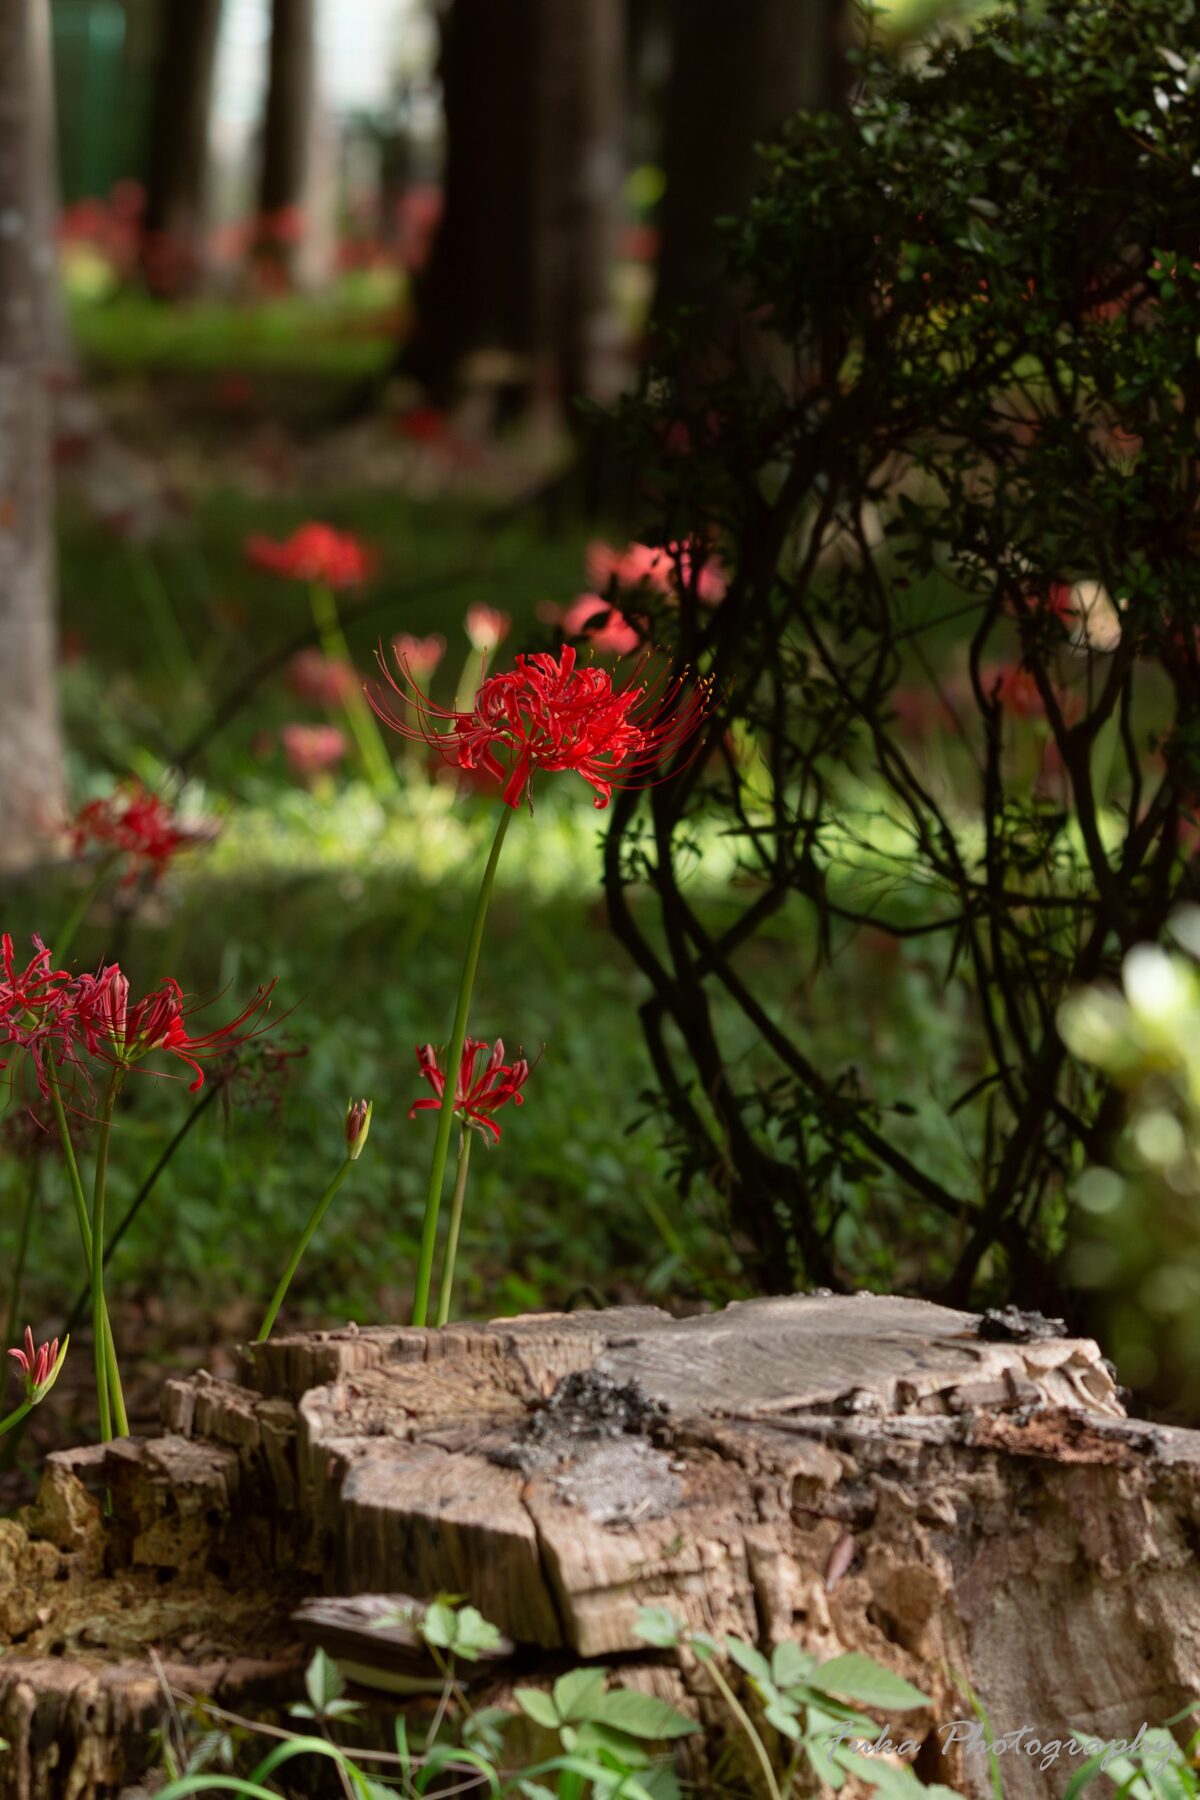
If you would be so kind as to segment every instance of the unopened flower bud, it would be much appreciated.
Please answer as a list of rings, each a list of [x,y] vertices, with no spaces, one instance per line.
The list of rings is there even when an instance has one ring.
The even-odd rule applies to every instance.
[[[26,1327],[23,1347],[10,1349],[8,1354],[14,1361],[23,1380],[26,1399],[32,1406],[41,1401],[54,1385],[66,1356],[69,1338],[63,1340],[61,1350],[57,1338],[48,1344],[36,1345],[31,1329]]]
[[[368,1137],[373,1110],[373,1103],[363,1099],[349,1102],[345,1120],[345,1139],[349,1160],[357,1160],[360,1155]]]

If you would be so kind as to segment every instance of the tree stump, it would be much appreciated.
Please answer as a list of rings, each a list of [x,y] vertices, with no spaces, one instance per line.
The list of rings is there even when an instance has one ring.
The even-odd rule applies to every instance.
[[[971,1315],[908,1299],[811,1295],[743,1303],[682,1322],[648,1307],[428,1330],[351,1328],[280,1339],[243,1353],[239,1383],[172,1379],[163,1393],[164,1436],[50,1457],[39,1505],[0,1533],[0,1693],[0,1800],[102,1800],[145,1761],[145,1732],[165,1703],[147,1652],[152,1646],[175,1686],[262,1707],[292,1688],[313,1640],[384,1689],[419,1675],[419,1648],[369,1628],[383,1596],[465,1593],[512,1643],[480,1673],[493,1694],[587,1659],[620,1660],[623,1676],[698,1711],[716,1740],[729,1724],[700,1666],[649,1650],[636,1633],[638,1608],[658,1604],[712,1634],[734,1633],[765,1648],[792,1637],[822,1657],[857,1649],[907,1677],[931,1697],[926,1713],[903,1716],[923,1776],[987,1794],[987,1767],[945,1742],[947,1724],[970,1716],[969,1685],[999,1734],[1028,1725],[1041,1739],[1083,1732],[1111,1739],[1164,1721],[1200,1692],[1200,1434],[1127,1419],[1099,1348],[1031,1314]],[[1064,1772],[1015,1753],[1003,1767],[1006,1800],[1058,1793]]]

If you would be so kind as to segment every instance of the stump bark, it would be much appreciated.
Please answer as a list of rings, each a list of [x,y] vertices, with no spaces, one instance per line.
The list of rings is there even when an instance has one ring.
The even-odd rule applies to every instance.
[[[745,1303],[681,1322],[648,1307],[431,1330],[351,1328],[280,1339],[243,1354],[239,1382],[169,1380],[163,1395],[164,1436],[50,1457],[39,1505],[0,1535],[0,1733],[13,1747],[0,1761],[0,1800],[102,1800],[137,1771],[163,1692],[146,1655],[153,1646],[176,1687],[262,1708],[294,1688],[312,1642],[322,1642],[375,1687],[420,1691],[420,1646],[370,1627],[384,1596],[465,1593],[511,1642],[477,1676],[501,1694],[515,1667],[525,1683],[594,1657],[702,1716],[714,1746],[729,1725],[700,1665],[648,1650],[635,1629],[639,1607],[665,1605],[694,1627],[770,1646],[792,1637],[822,1657],[857,1649],[909,1678],[931,1698],[926,1713],[903,1718],[923,1776],[986,1795],[987,1767],[945,1743],[945,1726],[970,1715],[969,1686],[997,1730],[1120,1737],[1162,1722],[1200,1693],[1200,1434],[1127,1419],[1100,1349],[1025,1314],[974,1316],[907,1299],[813,1295]],[[1058,1793],[1064,1771],[1015,1754],[1003,1769],[1007,1800]]]

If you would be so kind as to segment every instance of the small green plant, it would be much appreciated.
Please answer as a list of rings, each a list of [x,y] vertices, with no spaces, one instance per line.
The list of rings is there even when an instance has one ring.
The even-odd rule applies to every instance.
[[[404,1714],[394,1721],[395,1751],[342,1747],[332,1734],[362,1713],[362,1705],[347,1696],[345,1673],[323,1650],[317,1650],[305,1671],[306,1699],[291,1706],[291,1715],[314,1726],[321,1736],[268,1728],[281,1740],[243,1777],[231,1771],[259,1726],[201,1702],[188,1715],[188,1729],[172,1707],[172,1731],[162,1733],[162,1760],[170,1780],[158,1800],[184,1800],[193,1793],[218,1792],[276,1800],[266,1783],[289,1761],[314,1754],[335,1764],[342,1790],[354,1800],[379,1800],[385,1795],[412,1800],[451,1784],[454,1792],[486,1794],[499,1800],[679,1800],[673,1769],[654,1748],[700,1730],[698,1724],[655,1696],[612,1684],[608,1669],[591,1666],[562,1675],[550,1690],[517,1688],[516,1707],[473,1707],[458,1676],[459,1664],[475,1662],[500,1643],[497,1629],[457,1596],[440,1595],[426,1607],[408,1606],[377,1618],[377,1630],[401,1625],[425,1642],[441,1678],[433,1715],[420,1743],[412,1741]],[[520,1714],[557,1738],[556,1752],[527,1766],[505,1767],[504,1734]],[[214,1762],[230,1773],[211,1773]]]
[[[869,1781],[876,1792],[902,1800],[924,1793],[948,1797],[953,1791],[943,1787],[924,1787],[909,1768],[854,1749],[855,1742],[878,1742],[879,1725],[848,1702],[856,1702],[899,1713],[929,1704],[926,1696],[910,1683],[862,1653],[849,1652],[822,1663],[793,1640],[778,1645],[769,1657],[735,1635],[718,1640],[705,1633],[690,1631],[665,1607],[648,1607],[639,1612],[638,1634],[657,1649],[686,1649],[702,1663],[750,1749],[769,1800],[787,1800],[814,1777],[828,1788],[840,1789],[850,1774]],[[738,1671],[753,1700],[749,1707],[738,1694]],[[772,1755],[773,1742],[782,1754]]]

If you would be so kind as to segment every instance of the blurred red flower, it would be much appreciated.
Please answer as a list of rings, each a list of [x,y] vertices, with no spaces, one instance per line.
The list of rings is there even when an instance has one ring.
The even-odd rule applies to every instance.
[[[704,604],[713,605],[725,597],[727,585],[724,573],[705,545],[694,537],[677,544],[658,546],[630,543],[623,552],[597,539],[587,546],[586,567],[588,579],[596,589],[603,590],[613,580],[622,588],[648,587],[665,595],[677,596],[681,588],[695,590],[696,597]]]
[[[276,542],[261,534],[252,534],[245,542],[245,554],[252,567],[290,579],[341,589],[359,585],[369,579],[378,564],[374,553],[357,538],[320,523],[310,523],[298,528],[287,540]]]
[[[509,1065],[504,1062],[504,1043],[497,1039],[484,1066],[477,1074],[478,1059],[489,1049],[488,1042],[467,1037],[465,1041],[458,1074],[453,1110],[464,1121],[491,1135],[492,1142],[499,1141],[502,1132],[491,1116],[511,1099],[517,1105],[524,1104],[520,1090],[530,1074],[530,1064],[521,1056]],[[445,1051],[428,1044],[416,1048],[419,1071],[433,1089],[436,1099],[420,1098],[409,1108],[409,1119],[424,1110],[441,1111],[445,1090],[445,1076],[440,1060]]]
[[[353,667],[343,661],[332,659],[316,648],[305,648],[295,654],[288,666],[288,684],[296,697],[311,704],[333,707],[342,705],[349,691],[358,683]]]
[[[474,604],[468,607],[465,620],[465,631],[475,651],[487,652],[496,649],[511,629],[511,619],[509,615],[483,604]]]
[[[560,625],[566,637],[586,636],[598,651],[619,655],[628,655],[643,643],[643,636],[623,613],[596,594],[582,594],[563,613]]]
[[[305,778],[332,768],[345,757],[348,747],[347,739],[341,730],[334,726],[291,723],[281,728],[279,736],[291,770],[298,777]]]
[[[464,770],[481,768],[503,785],[502,799],[517,808],[536,770],[577,772],[595,789],[595,806],[606,807],[613,788],[642,786],[696,734],[710,711],[711,685],[663,675],[651,686],[641,679],[650,659],[640,660],[630,681],[618,689],[607,671],[593,667],[576,668],[576,650],[567,644],[558,654],[517,655],[514,670],[488,677],[479,687],[471,713],[436,706],[415,684],[401,666],[399,683],[384,667],[385,680],[404,705],[394,712],[385,700],[371,697],[378,715],[403,736],[421,739]],[[406,713],[411,705],[417,723],[410,724]]]
[[[123,879],[128,883],[135,879],[141,866],[148,866],[158,877],[179,849],[211,837],[212,829],[185,828],[167,803],[136,781],[120,785],[110,796],[88,802],[78,812],[70,827],[73,854],[79,856],[90,843],[127,855],[131,864]]]
[[[412,675],[423,676],[431,674],[440,664],[446,648],[446,639],[440,634],[431,634],[421,638],[401,632],[392,638],[392,647],[397,663],[408,670]]]

